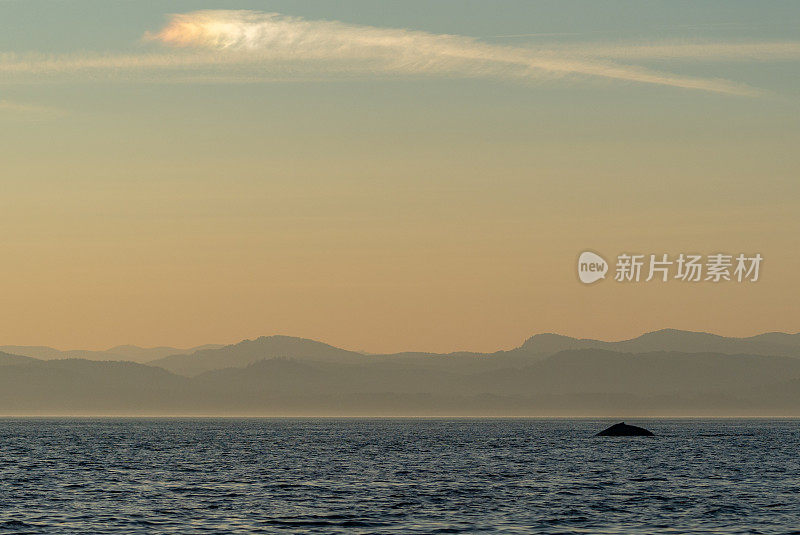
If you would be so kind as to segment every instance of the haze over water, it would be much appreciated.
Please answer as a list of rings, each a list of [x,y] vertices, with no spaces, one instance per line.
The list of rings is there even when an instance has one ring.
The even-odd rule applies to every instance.
[[[406,419],[0,419],[0,531],[14,533],[76,533],[109,534],[136,533],[492,533],[796,533],[800,520],[800,466],[796,453],[800,444],[800,420],[634,420],[657,433],[656,438],[604,439],[592,436],[611,422],[605,420]]]

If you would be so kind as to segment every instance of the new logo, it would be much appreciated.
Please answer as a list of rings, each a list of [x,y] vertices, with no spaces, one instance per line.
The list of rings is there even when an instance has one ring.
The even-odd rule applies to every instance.
[[[608,263],[600,256],[592,252],[587,251],[580,254],[578,261],[578,275],[581,282],[586,284],[590,284],[604,278],[608,270]]]

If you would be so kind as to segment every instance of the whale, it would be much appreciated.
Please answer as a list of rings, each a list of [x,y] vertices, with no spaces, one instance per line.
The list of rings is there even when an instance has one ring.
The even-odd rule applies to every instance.
[[[655,436],[652,432],[644,428],[627,424],[623,422],[621,422],[611,426],[604,430],[597,433],[595,436],[608,437],[608,436],[615,437],[648,436]]]

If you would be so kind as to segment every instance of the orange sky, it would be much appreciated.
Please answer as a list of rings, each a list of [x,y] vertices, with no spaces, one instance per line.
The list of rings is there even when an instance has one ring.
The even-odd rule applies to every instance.
[[[616,340],[667,327],[745,336],[765,331],[799,331],[800,135],[793,36],[764,36],[740,59],[742,44],[641,47],[614,41],[600,77],[591,57],[568,75],[531,79],[496,67],[443,60],[439,34],[460,32],[431,22],[420,42],[437,70],[405,72],[381,55],[381,73],[358,72],[349,57],[324,58],[326,79],[312,68],[296,78],[284,64],[296,50],[283,43],[280,77],[251,80],[212,65],[201,81],[132,69],[137,61],[155,63],[176,52],[161,43],[141,42],[141,36],[169,20],[160,14],[129,25],[88,54],[85,42],[62,44],[63,55],[31,56],[22,75],[15,55],[0,56],[0,70],[9,76],[0,88],[0,252],[0,343],[96,349],[120,344],[190,346],[277,334],[311,337],[343,347],[374,352],[510,349],[539,331]],[[617,253],[762,253],[764,262],[759,283],[580,284],[574,271],[577,254],[590,248],[612,261]],[[530,54],[483,43],[475,29],[475,40],[454,41],[460,54],[485,54],[490,62],[540,60]],[[380,29],[393,21],[360,21],[370,26],[390,61],[407,34]],[[364,30],[325,26],[305,55],[319,54],[331,40],[348,39]],[[35,37],[55,48],[60,34],[32,27],[19,54],[37,50]],[[611,62],[641,62],[621,70],[622,79],[605,77]],[[656,83],[636,82],[644,68],[662,72]],[[258,55],[250,73],[279,68]],[[104,54],[115,38],[126,55]],[[704,81],[701,90],[685,89],[687,79]],[[672,38],[719,39],[718,35],[676,35]],[[729,95],[728,87],[757,88]]]

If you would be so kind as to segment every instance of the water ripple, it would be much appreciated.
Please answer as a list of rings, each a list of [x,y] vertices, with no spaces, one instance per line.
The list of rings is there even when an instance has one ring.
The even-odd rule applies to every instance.
[[[659,435],[653,440],[602,440],[591,436],[609,422],[582,420],[502,420],[158,419],[56,419],[0,419],[0,533],[173,534],[238,533],[426,534],[437,533],[581,533],[604,534],[649,533],[780,534],[799,533],[800,519],[800,422],[793,420],[657,421],[643,422]]]

